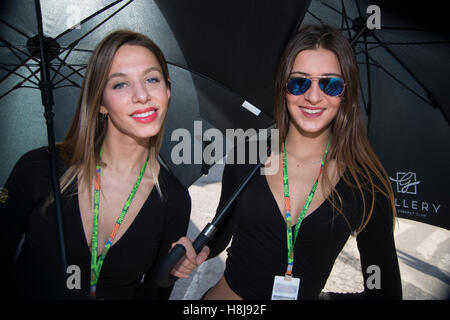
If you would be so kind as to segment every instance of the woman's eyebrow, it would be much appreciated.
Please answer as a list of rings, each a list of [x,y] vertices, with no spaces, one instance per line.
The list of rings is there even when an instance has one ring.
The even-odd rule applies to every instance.
[[[298,74],[306,76],[310,76],[310,74],[303,72],[297,71],[293,71],[289,74]]]
[[[312,76],[309,74],[304,72],[298,71],[294,71],[289,74],[293,75],[291,74],[297,74],[305,76]],[[325,73],[320,76],[335,76],[342,77],[342,75],[338,73]]]
[[[156,71],[162,74],[162,72],[159,68],[155,67],[150,67],[146,69],[145,69],[142,74],[144,75],[153,71]],[[111,79],[115,77],[126,77],[127,75],[126,73],[118,72],[117,72],[110,75],[107,80],[109,81]]]
[[[338,73],[324,73],[326,74],[322,74],[322,76],[335,76],[342,77],[342,75]]]
[[[155,67],[149,67],[151,68],[146,68],[148,69],[144,70],[143,74],[146,74],[153,71],[156,71],[162,74],[162,72],[159,68]]]
[[[110,75],[107,79],[108,80],[109,80],[115,77],[124,77],[127,75],[124,73],[116,72],[118,73],[114,73]]]

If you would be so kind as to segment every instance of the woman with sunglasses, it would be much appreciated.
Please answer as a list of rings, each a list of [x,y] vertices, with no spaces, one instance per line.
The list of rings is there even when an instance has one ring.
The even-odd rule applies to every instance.
[[[277,73],[274,116],[279,133],[280,151],[271,153],[265,165],[278,156],[279,170],[275,175],[255,175],[231,208],[226,221],[219,229],[208,245],[211,250],[210,258],[217,255],[226,248],[232,236],[224,275],[216,285],[205,294],[204,299],[311,299],[326,298],[401,299],[402,293],[399,269],[393,235],[395,209],[392,191],[388,176],[370,145],[361,118],[361,110],[358,104],[358,70],[351,47],[340,32],[327,25],[304,27],[287,45]],[[364,292],[351,294],[321,293],[337,257],[351,234],[356,235],[364,281]],[[250,169],[250,165],[225,165],[219,209],[231,195]],[[185,278],[192,266],[174,270],[175,274]]]
[[[62,196],[62,215],[68,270],[63,270],[58,242],[54,202],[52,197],[47,147],[28,152],[17,163],[6,183],[8,198],[0,204],[0,215],[3,225],[0,239],[3,247],[1,253],[2,294],[17,298],[38,299],[168,299],[172,288],[161,288],[156,285],[153,271],[169,250],[172,243],[187,233],[191,203],[188,191],[158,160],[165,120],[171,94],[169,75],[166,61],[159,47],[145,35],[126,30],[118,30],[105,37],[93,52],[88,63],[73,121],[64,141],[57,145],[59,173]],[[14,256],[23,235],[24,241],[18,257]]]

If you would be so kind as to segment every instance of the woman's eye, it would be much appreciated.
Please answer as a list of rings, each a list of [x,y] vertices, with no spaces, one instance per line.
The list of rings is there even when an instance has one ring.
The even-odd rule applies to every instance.
[[[159,78],[151,77],[153,78],[149,78],[148,77],[147,82],[152,83],[159,83],[160,81],[160,79]]]
[[[124,82],[119,82],[121,83],[114,84],[112,88],[115,89],[120,89],[124,87],[125,87],[126,83]]]

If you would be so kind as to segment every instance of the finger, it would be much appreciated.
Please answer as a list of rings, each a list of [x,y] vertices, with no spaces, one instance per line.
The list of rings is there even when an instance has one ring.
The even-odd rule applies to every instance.
[[[186,259],[186,260],[177,267],[175,269],[183,273],[190,273],[198,266],[195,264],[193,264]]]
[[[196,264],[196,259],[197,255],[192,245],[192,244],[191,240],[186,237],[183,237],[179,239],[178,243],[184,246],[186,250],[186,252],[185,256],[189,261],[190,263],[195,264]]]
[[[182,278],[184,279],[189,278],[190,274],[186,273],[183,273],[177,270],[173,269],[171,272],[171,274],[178,278]]]
[[[189,262],[188,258],[183,258],[181,263],[181,261],[172,269],[171,274],[172,274],[178,277],[185,278],[189,277],[192,272],[194,271],[197,266]]]
[[[202,263],[206,260],[210,253],[210,250],[208,246],[204,246],[202,250],[201,250],[197,256],[196,261],[197,265],[203,264]]]
[[[171,270],[171,274],[175,276],[180,278],[184,278],[188,277],[192,270],[188,268],[185,268],[180,262]]]

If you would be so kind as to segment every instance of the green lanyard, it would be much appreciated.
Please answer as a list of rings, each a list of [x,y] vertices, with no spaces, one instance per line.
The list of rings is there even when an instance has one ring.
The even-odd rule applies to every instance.
[[[94,183],[94,206],[92,238],[91,268],[90,289],[90,295],[95,298],[97,284],[101,268],[102,268],[103,262],[121,224],[122,223],[136,193],[142,179],[143,178],[148,161],[148,155],[134,186],[128,198],[104,247],[97,261],[98,237],[99,204],[100,188],[100,178],[101,168],[100,164],[101,160],[101,150],[100,153],[100,160],[96,167],[96,173]]]
[[[305,215],[311,203],[316,191],[320,175],[321,175],[325,160],[331,141],[331,137],[330,137],[323,156],[321,163],[321,167],[317,178],[307,198],[303,208],[298,219],[295,229],[294,239],[292,233],[292,226],[289,190],[288,179],[287,167],[286,152],[286,142],[283,143],[283,179],[284,191],[285,207],[287,230],[288,263],[287,271],[286,272],[286,276],[292,276],[293,263],[294,259],[294,246],[298,233],[300,226]]]

